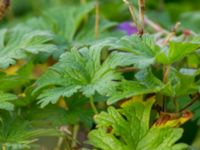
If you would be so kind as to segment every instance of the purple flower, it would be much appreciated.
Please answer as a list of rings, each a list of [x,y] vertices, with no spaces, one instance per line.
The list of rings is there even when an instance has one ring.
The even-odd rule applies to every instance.
[[[127,33],[127,35],[131,35],[137,33],[138,31],[136,27],[132,22],[128,21],[126,22],[120,23],[117,27],[118,29]]]

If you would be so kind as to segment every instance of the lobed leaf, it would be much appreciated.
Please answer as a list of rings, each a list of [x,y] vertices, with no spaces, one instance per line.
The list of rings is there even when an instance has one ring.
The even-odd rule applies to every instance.
[[[111,49],[116,49],[121,51],[128,52],[128,55],[132,56],[132,60],[134,65],[139,68],[145,68],[155,63],[155,60],[156,56],[160,49],[155,43],[155,38],[154,40],[153,36],[148,35],[144,35],[141,39],[139,36],[135,35],[128,37],[127,35],[116,42],[111,46]]]
[[[54,103],[62,96],[67,97],[71,96],[78,91],[83,93],[87,98],[95,94],[95,92],[105,96],[108,96],[115,91],[116,86],[119,85],[119,81],[123,78],[120,73],[116,71],[116,67],[119,65],[125,66],[130,64],[129,60],[127,61],[123,59],[121,53],[115,52],[108,57],[104,62],[101,62],[101,51],[105,45],[96,44],[88,48],[82,48],[79,50],[73,48],[71,52],[67,52],[62,55],[58,63],[56,64],[45,74],[36,82],[36,88],[35,92],[46,87],[50,89],[48,89],[43,91],[38,98],[41,99],[39,103],[44,107],[49,103]]]
[[[49,32],[47,31],[37,30],[33,30],[24,26],[20,25],[19,25],[14,28],[9,30],[4,29],[0,31],[1,33],[2,31],[2,37],[0,43],[0,68],[6,68],[10,66],[8,65],[14,65],[16,62],[16,60],[23,59],[27,58],[28,54],[37,54],[40,52],[52,53],[53,51],[58,50],[57,46],[54,45],[49,42],[52,41],[54,36]]]
[[[150,69],[146,69],[139,71],[136,75],[136,81],[128,81],[124,80],[120,83],[115,92],[113,92],[111,96],[108,100],[107,102],[108,104],[112,104],[122,99],[125,99],[133,96],[140,95],[148,94],[153,93],[159,92],[161,90],[165,87],[163,83],[156,77],[153,74]]]
[[[108,112],[102,112],[96,116],[95,115],[95,120],[97,124],[97,129],[92,130],[88,135],[89,139],[89,143],[95,147],[104,150],[113,150],[117,149],[122,150],[161,150],[159,149],[168,150],[182,150],[187,148],[187,145],[180,143],[176,144],[177,140],[182,136],[183,130],[179,128],[173,128],[167,127],[161,128],[155,127],[149,128],[150,112],[155,99],[151,98],[145,102],[141,100],[134,100],[126,102],[122,104],[121,109],[116,109],[112,107],[108,107]]]

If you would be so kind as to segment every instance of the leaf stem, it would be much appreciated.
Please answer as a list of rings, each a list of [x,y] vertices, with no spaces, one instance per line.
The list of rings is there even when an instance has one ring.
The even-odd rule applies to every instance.
[[[65,146],[66,150],[71,150],[70,143],[67,138],[65,143],[67,144]]]
[[[176,99],[176,97],[173,97],[173,103],[175,107],[176,112],[178,113],[179,111],[179,105]]]
[[[200,95],[198,93],[191,101],[186,104],[183,108],[178,111],[181,112],[182,112],[187,109],[191,106],[197,101],[200,100]]]
[[[60,137],[59,137],[55,150],[60,150],[62,146],[64,139],[62,136]]]
[[[98,114],[97,108],[96,107],[94,103],[94,99],[92,95],[90,98],[90,105],[93,110],[94,113],[97,114]]]
[[[123,67],[125,68],[122,67],[120,68],[117,69],[117,70],[124,73],[133,72],[139,70],[137,68],[133,67]]]
[[[145,17],[145,23],[156,31],[158,32],[162,32],[164,34],[169,34],[169,32],[161,27],[160,25],[154,22],[147,17]]]
[[[76,139],[77,139],[78,132],[80,127],[79,124],[75,124],[77,125],[74,125],[73,129],[73,133],[72,138],[75,140],[72,140],[72,142],[71,147],[74,148],[76,147],[77,143]]]
[[[163,78],[163,82],[166,84],[168,81],[170,69],[170,65],[164,65],[163,69],[164,71]]]
[[[180,22],[177,22],[174,27],[173,26],[172,32],[170,32],[165,40],[164,39],[163,46],[166,46],[170,41],[176,34],[177,30],[180,25]],[[170,65],[168,64],[169,65],[164,65],[163,70],[164,74],[163,72],[163,81],[165,85],[168,81],[168,78],[170,70]],[[167,97],[163,96],[163,110],[165,113],[166,109],[166,98]]]
[[[163,70],[164,74],[163,72],[163,83],[166,84],[167,84],[169,76],[170,70],[170,65],[164,65]],[[163,110],[165,113],[166,109],[166,98],[163,94],[162,98],[163,106]]]
[[[164,46],[168,44],[172,38],[176,35],[177,30],[180,25],[180,22],[177,22],[174,27],[173,26],[172,32],[169,33],[167,37],[163,42],[163,44]]]
[[[96,0],[95,14],[95,38],[98,39],[99,35],[99,17],[100,13],[99,6],[99,2],[100,1]]]

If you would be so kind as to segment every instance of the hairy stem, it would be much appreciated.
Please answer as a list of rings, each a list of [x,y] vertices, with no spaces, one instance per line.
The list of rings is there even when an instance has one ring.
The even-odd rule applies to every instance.
[[[95,14],[95,38],[98,39],[99,35],[99,17],[100,13],[99,6],[99,2],[100,1],[96,0]]]
[[[142,36],[144,32],[144,26],[145,14],[144,16],[145,8],[145,0],[138,0],[139,10],[139,16],[141,27],[139,29],[139,35]]]
[[[92,95],[90,98],[90,105],[92,109],[95,114],[98,114],[98,112],[96,107],[94,103],[94,99]]]

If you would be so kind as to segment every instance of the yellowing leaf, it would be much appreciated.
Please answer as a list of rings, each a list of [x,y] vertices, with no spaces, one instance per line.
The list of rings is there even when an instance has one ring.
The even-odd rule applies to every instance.
[[[68,110],[68,106],[63,97],[62,97],[58,100],[58,104],[60,107],[65,109]]]
[[[160,115],[159,119],[154,123],[153,127],[178,127],[186,122],[192,118],[193,116],[192,112],[188,111],[184,111],[182,114],[178,113],[163,113],[163,111]]]
[[[136,97],[131,100],[124,103],[120,109],[116,109],[113,107],[109,107],[107,112],[102,112],[94,117],[97,124],[97,128],[93,130],[89,133],[89,142],[95,147],[102,150],[182,150],[187,148],[187,144],[177,143],[175,142],[182,136],[183,130],[179,128],[170,128],[172,127],[159,128],[157,127],[149,128],[150,114],[152,106],[155,100],[154,96],[143,102],[141,97]]]
[[[27,62],[20,60],[18,61],[17,62],[15,65],[11,66],[4,70],[5,69],[0,69],[0,71],[1,71],[7,74],[8,75],[16,75],[18,70],[23,66],[21,65],[23,65]]]

